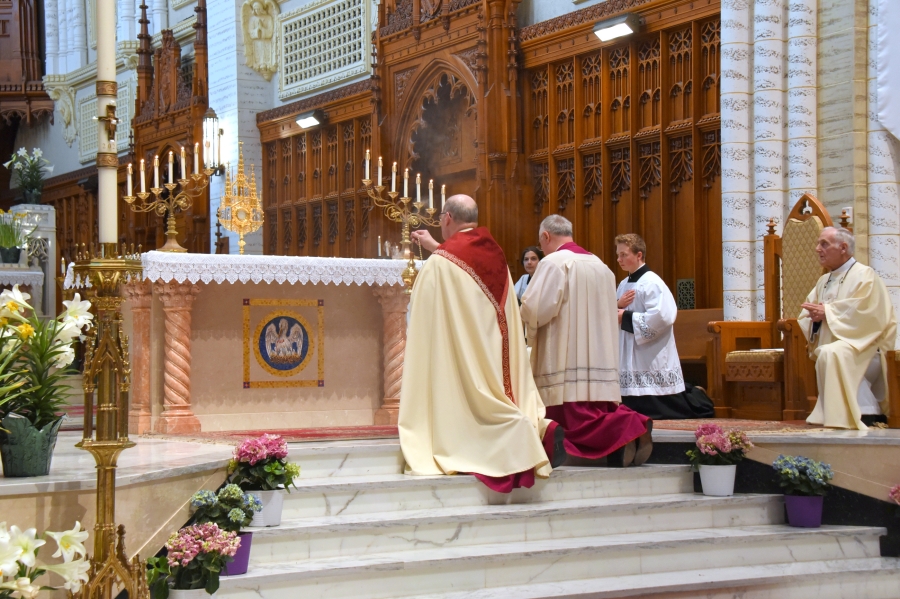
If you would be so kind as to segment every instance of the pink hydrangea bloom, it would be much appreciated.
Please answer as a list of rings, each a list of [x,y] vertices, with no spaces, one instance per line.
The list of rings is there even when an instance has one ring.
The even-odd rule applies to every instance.
[[[287,457],[288,453],[288,447],[286,442],[283,437],[276,435],[266,434],[260,439],[266,449],[268,458],[283,459]]]
[[[702,437],[718,433],[720,434],[723,432],[721,428],[715,424],[709,423],[700,425],[695,432],[695,438],[699,439]]]
[[[900,484],[893,486],[890,490],[889,497],[896,503],[900,504]]]
[[[258,438],[244,440],[234,451],[234,457],[236,461],[249,463],[254,465],[261,461],[271,459],[283,459],[287,457],[288,453],[288,447],[286,442],[283,437],[276,435],[266,434]]]
[[[167,559],[170,566],[186,566],[201,553],[217,553],[224,556],[233,557],[240,545],[240,540],[234,532],[228,532],[221,530],[215,523],[205,523],[186,527],[173,534],[166,543],[168,554]]]

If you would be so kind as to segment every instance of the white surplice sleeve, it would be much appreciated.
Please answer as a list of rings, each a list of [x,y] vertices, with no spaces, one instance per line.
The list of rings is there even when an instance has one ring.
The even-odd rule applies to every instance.
[[[530,333],[545,325],[558,315],[566,288],[566,272],[553,262],[541,260],[521,300],[520,312],[530,340]]]
[[[633,312],[632,319],[635,341],[639,345],[652,341],[665,331],[673,326],[677,316],[677,308],[673,296],[663,282],[659,280],[646,283],[640,291],[642,296],[643,312]]]

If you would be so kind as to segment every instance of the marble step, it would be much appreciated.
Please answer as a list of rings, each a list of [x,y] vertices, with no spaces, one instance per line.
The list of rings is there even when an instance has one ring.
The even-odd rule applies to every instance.
[[[307,479],[388,474],[397,474],[403,472],[404,462],[398,439],[374,439],[308,443],[289,443],[290,459],[300,464],[302,468],[301,479]]]
[[[298,487],[285,495],[283,518],[288,520],[301,518],[391,512],[506,503],[527,503],[550,502],[561,500],[685,493],[693,492],[693,481],[689,466],[673,465],[645,465],[638,468],[587,468],[565,467],[555,470],[549,479],[539,479],[531,489],[518,489],[507,495],[492,492],[471,475],[443,476],[408,476],[401,474],[382,474],[363,476],[340,476],[324,478],[301,478],[296,481]]]
[[[370,554],[381,552],[417,551],[422,548],[440,547],[444,548],[493,543],[517,543],[539,540],[684,529],[779,524],[783,522],[783,497],[771,495],[741,495],[733,497],[712,497],[684,493],[649,496],[564,500],[542,503],[456,507],[285,520],[278,528],[251,528],[254,534],[250,564]]]
[[[799,562],[871,558],[879,557],[879,536],[885,534],[885,529],[870,527],[823,527],[819,529],[799,529],[778,525],[711,528],[493,544],[441,549],[428,548],[414,551],[275,563],[253,566],[245,576],[223,577],[218,597],[282,599],[325,597],[329,599],[358,598],[362,588],[367,599],[417,596],[453,591],[459,592],[526,584],[537,584],[666,572],[677,573],[695,568],[699,563],[708,569]]]
[[[709,569],[696,569],[673,573],[644,574],[536,584],[416,596],[420,599],[614,599],[638,597],[656,597],[670,599],[827,599],[865,598],[870,599],[895,599],[900,596],[900,558],[862,558]]]

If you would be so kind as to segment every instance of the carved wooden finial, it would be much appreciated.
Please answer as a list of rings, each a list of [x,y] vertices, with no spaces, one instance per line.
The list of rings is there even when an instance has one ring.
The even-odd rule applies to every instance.
[[[842,209],[842,212],[840,218],[840,226],[846,229],[849,227],[850,221],[850,217],[846,209]]]
[[[775,235],[776,225],[776,223],[774,217],[770,217],[767,226],[768,231],[767,232],[768,235]]]

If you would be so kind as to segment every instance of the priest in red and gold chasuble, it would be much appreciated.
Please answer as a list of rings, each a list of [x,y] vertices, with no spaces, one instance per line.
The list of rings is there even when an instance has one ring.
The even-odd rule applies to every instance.
[[[551,470],[548,453],[552,454],[556,423],[546,420],[544,407],[531,373],[517,302],[503,251],[485,228],[476,226],[477,206],[468,196],[455,196],[446,202],[440,219],[446,240],[440,247],[426,232],[415,232],[414,237],[433,253],[417,277],[412,293],[399,416],[400,440],[408,474],[421,475],[472,473],[492,489],[506,493],[519,486],[530,487],[536,477],[547,477]]]

